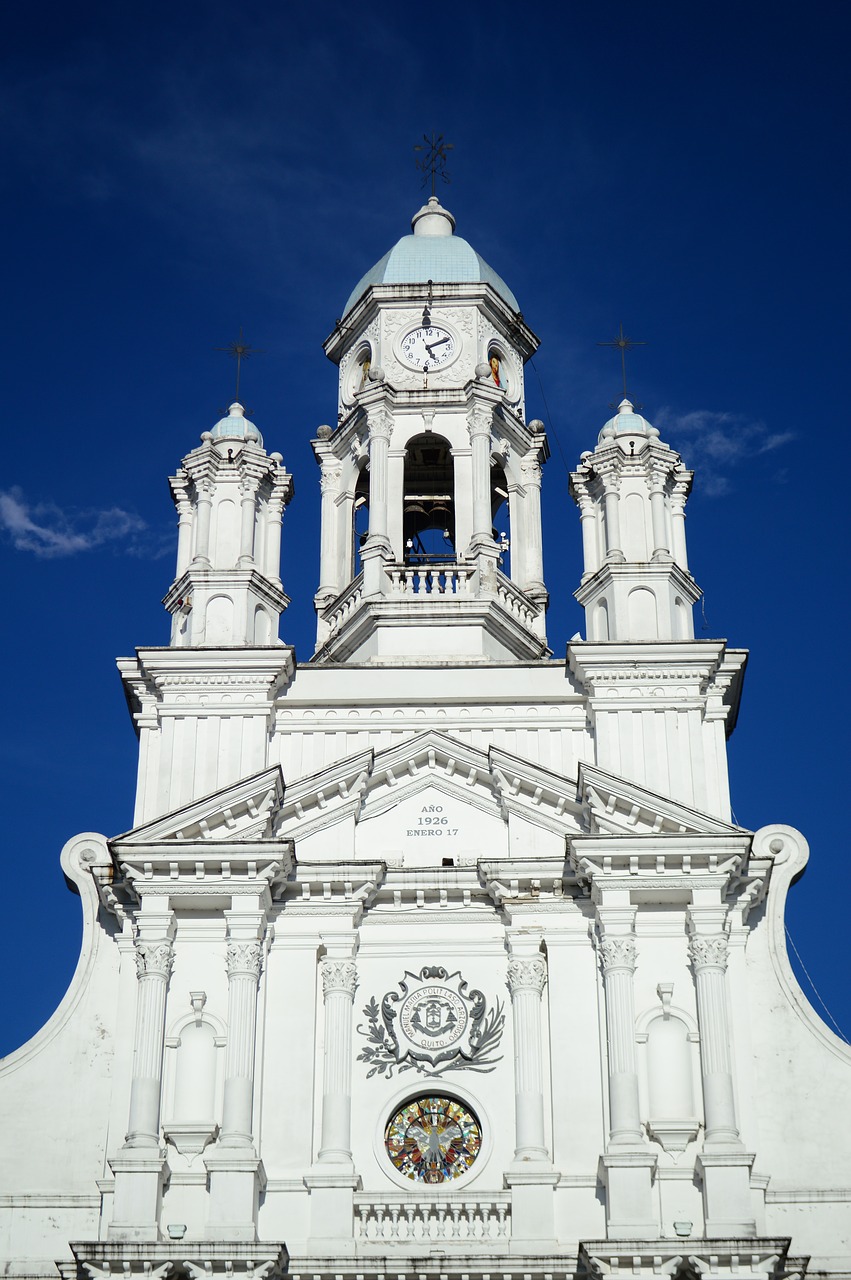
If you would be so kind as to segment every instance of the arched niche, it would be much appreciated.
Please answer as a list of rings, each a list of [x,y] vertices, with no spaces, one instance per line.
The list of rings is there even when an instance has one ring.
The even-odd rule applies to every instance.
[[[413,437],[407,444],[404,465],[402,527],[403,553],[406,564],[422,564],[455,561],[455,488],[454,463],[450,442],[442,436],[428,432]]]
[[[674,986],[670,985],[660,989],[661,1004],[647,1010],[638,1022],[637,1041],[641,1047],[643,1108],[649,1132],[666,1151],[681,1152],[697,1135],[700,1124],[700,1089],[698,1033],[694,1019],[689,1013],[671,1005],[670,998]]]
[[[236,564],[239,553],[239,514],[236,502],[229,498],[222,498],[214,507],[213,567],[217,569],[233,568]]]
[[[167,1140],[182,1154],[191,1155],[199,1153],[216,1136],[221,1109],[222,1071],[222,1052],[226,1040],[221,1021],[200,1011],[180,1019],[172,1028],[165,1041],[166,1059],[164,1066],[163,1131]]]
[[[601,598],[594,607],[593,620],[593,639],[597,641],[606,641],[610,638],[609,633],[609,625],[608,604],[606,598]]]
[[[627,560],[643,563],[649,561],[646,519],[646,504],[640,493],[627,493],[622,501],[623,519],[623,551]]]
[[[259,646],[266,646],[272,644],[272,621],[268,612],[262,605],[256,605],[254,615],[254,643]]]
[[[220,644],[225,645],[233,643],[233,632],[234,610],[233,602],[229,596],[223,595],[217,595],[210,598],[207,604],[204,637],[204,643],[208,645]]]
[[[685,603],[680,596],[676,596],[674,602],[674,635],[677,640],[687,640],[692,638],[692,623],[691,606]]]
[[[627,598],[628,622],[628,639],[633,640],[654,640],[658,638],[658,618],[656,597],[654,591],[644,587],[636,587],[631,590]]]

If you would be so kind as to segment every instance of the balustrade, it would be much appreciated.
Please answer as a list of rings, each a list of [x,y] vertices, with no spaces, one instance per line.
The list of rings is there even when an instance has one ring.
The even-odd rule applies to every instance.
[[[474,571],[473,566],[452,564],[443,565],[393,566],[388,567],[392,594],[396,596],[419,597],[436,595],[453,596],[468,596],[470,580]]]
[[[430,1199],[400,1196],[379,1201],[368,1195],[355,1195],[355,1238],[360,1243],[383,1243],[388,1242],[416,1244],[431,1241],[439,1241],[446,1244],[479,1241],[499,1243],[510,1237],[510,1197],[498,1196],[483,1200],[449,1197]]]

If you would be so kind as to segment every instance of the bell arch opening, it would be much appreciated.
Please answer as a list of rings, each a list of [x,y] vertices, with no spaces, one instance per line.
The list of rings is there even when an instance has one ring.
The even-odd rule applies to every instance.
[[[455,489],[454,462],[449,441],[431,432],[413,437],[407,444],[404,469],[402,526],[404,561],[409,564],[435,563],[453,561],[456,557],[455,532]]]

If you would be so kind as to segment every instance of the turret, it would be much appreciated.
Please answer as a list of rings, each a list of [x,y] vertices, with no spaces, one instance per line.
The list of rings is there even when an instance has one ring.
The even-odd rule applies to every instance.
[[[580,510],[585,570],[576,597],[585,610],[589,641],[693,640],[694,636],[692,607],[701,592],[687,568],[684,508],[694,474],[686,469],[679,455],[660,439],[660,432],[637,413],[629,400],[624,398],[615,415],[602,428],[594,451],[582,453],[580,465],[570,478],[570,491]]]
[[[257,428],[245,418],[242,404],[233,403],[225,417],[201,436],[202,444],[187,455],[169,483],[178,514],[178,547],[175,579],[163,602],[172,617],[171,646],[277,645],[279,618],[289,603],[279,576],[282,511],[292,496],[293,485],[278,453],[267,454]]]

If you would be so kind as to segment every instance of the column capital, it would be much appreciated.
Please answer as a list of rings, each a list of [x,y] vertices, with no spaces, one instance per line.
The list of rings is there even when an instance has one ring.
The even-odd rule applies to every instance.
[[[724,933],[711,936],[696,934],[692,934],[689,940],[689,954],[691,962],[695,970],[716,969],[723,971],[727,968],[729,944],[728,938]]]
[[[604,972],[608,973],[621,970],[631,973],[635,971],[637,954],[636,939],[631,935],[621,936],[605,934],[600,935],[599,946]]]
[[[519,991],[527,990],[532,991],[540,996],[546,983],[547,973],[546,960],[540,955],[535,957],[512,957],[508,963],[508,984],[512,997]]]
[[[393,428],[393,418],[382,405],[369,408],[367,417],[368,437],[370,442],[375,439],[390,440]]]
[[[337,459],[323,459],[321,466],[320,479],[320,491],[323,495],[329,492],[335,493],[338,489],[342,471]]]
[[[467,412],[467,421],[468,431],[471,441],[476,437],[486,436],[490,438],[493,419],[493,409],[489,406],[475,405]]]
[[[262,943],[258,941],[230,941],[227,945],[226,957],[227,971],[229,978],[239,975],[251,976],[258,980],[262,964]]]
[[[172,972],[174,954],[173,942],[167,938],[155,940],[145,940],[137,937],[134,941],[137,974],[140,979],[149,976],[161,978],[167,982]]]
[[[355,961],[328,957],[322,957],[319,964],[324,997],[327,1001],[328,996],[335,993],[344,993],[353,1001],[357,985],[357,969]]]

